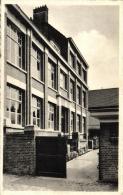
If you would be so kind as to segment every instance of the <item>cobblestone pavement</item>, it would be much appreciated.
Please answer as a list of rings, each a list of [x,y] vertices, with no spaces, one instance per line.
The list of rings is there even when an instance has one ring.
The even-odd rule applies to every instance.
[[[24,176],[19,176],[4,174],[4,190],[12,190],[21,191],[26,190],[37,191],[117,191],[117,186],[113,185],[114,184],[102,183],[98,182],[98,171],[97,167],[98,161],[98,150],[94,150],[87,153],[67,163],[67,179],[61,178],[40,177]]]

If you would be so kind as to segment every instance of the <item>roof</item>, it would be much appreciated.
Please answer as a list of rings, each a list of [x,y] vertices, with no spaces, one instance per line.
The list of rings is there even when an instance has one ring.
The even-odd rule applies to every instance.
[[[119,105],[119,89],[117,88],[108,88],[110,89],[105,89],[91,90],[89,91],[88,102],[88,107],[91,108],[107,107],[114,107]]]
[[[100,129],[100,122],[97,118],[89,116],[89,120],[88,118],[89,122],[88,124],[89,128],[90,129]]]

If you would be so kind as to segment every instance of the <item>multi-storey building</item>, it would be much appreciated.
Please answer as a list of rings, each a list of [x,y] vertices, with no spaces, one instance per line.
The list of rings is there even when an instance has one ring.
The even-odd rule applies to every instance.
[[[37,8],[33,10],[33,19],[29,19],[19,6],[15,5],[6,5],[5,10],[5,97],[4,102],[5,108],[5,112],[4,116],[5,120],[5,126],[6,132],[23,132],[25,127],[26,126],[33,125],[41,136],[58,136],[60,133],[67,136],[69,140],[72,140],[73,132],[78,132],[79,138],[78,145],[78,149],[86,150],[88,133],[87,129],[88,97],[87,74],[88,65],[84,58],[78,49],[72,38],[67,38],[48,23],[48,8],[45,6]]]

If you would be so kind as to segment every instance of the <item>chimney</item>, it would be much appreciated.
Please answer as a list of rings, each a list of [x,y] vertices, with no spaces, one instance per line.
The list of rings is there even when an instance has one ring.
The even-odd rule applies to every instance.
[[[42,6],[34,9],[33,12],[33,21],[38,28],[40,29],[42,25],[49,23],[48,22],[48,9],[46,5],[44,6]]]

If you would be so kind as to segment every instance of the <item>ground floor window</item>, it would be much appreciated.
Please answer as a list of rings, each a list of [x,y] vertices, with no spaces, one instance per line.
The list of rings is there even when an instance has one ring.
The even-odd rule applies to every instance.
[[[6,116],[8,120],[9,118],[9,123],[12,124],[14,124],[22,126],[22,120],[23,122],[22,118],[23,110],[24,98],[24,94],[22,90],[18,88],[14,87],[10,85],[7,85],[7,91],[6,106]],[[24,118],[24,115],[23,116]]]
[[[41,128],[41,120],[42,116],[41,118],[42,114],[42,103],[41,99],[34,96],[32,98],[32,106],[33,120],[33,125],[37,126]]]
[[[82,123],[83,133],[83,137],[86,138],[86,117],[83,117],[82,119]]]
[[[64,133],[68,133],[68,109],[64,107],[62,107],[61,110],[61,131]]]
[[[54,130],[55,130],[55,126],[56,114],[56,106],[53,104],[49,102],[48,105],[48,128]]]
[[[75,120],[75,113],[73,112],[71,112],[71,132],[74,132]]]
[[[80,123],[81,119],[80,121],[81,118],[80,115],[77,115],[77,132],[80,132],[81,134],[81,127]]]

